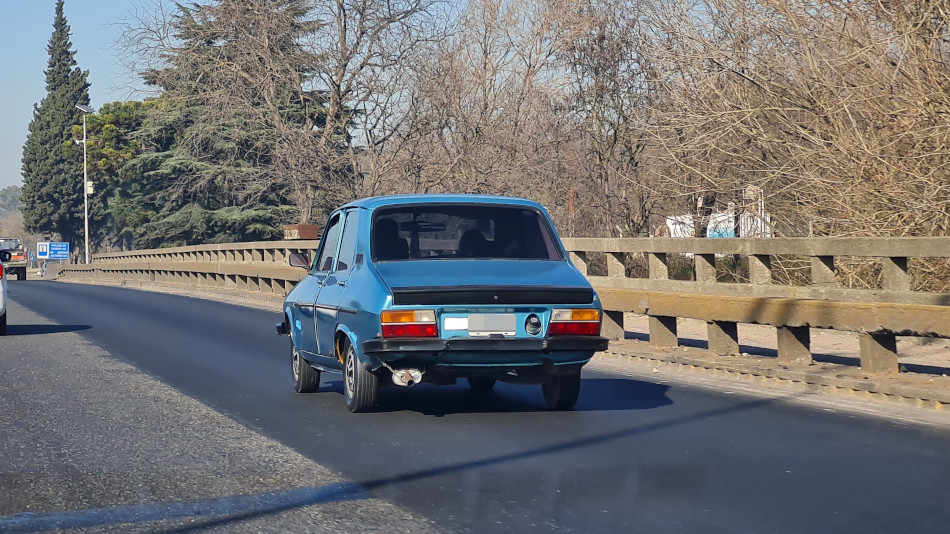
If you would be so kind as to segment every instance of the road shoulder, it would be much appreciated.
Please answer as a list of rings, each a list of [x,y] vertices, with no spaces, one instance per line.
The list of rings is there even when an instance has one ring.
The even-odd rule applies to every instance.
[[[0,433],[0,506],[0,531],[30,531],[54,529],[110,532],[197,529],[226,532],[296,532],[313,531],[388,532],[437,530],[431,523],[367,493],[347,479],[164,384],[86,341],[78,330],[59,326],[11,301],[12,335],[0,338]]]

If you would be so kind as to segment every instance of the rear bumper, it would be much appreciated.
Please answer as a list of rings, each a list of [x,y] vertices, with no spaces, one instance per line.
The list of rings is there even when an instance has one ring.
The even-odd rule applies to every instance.
[[[541,355],[557,352],[595,352],[607,350],[609,339],[599,336],[565,336],[563,337],[533,338],[506,338],[502,339],[482,338],[409,338],[375,339],[364,342],[362,346],[364,353],[380,357],[392,354],[433,353],[467,353],[492,352],[509,354],[516,353],[534,353]]]
[[[431,338],[373,339],[362,344],[364,353],[392,368],[415,368],[425,371],[425,380],[439,383],[448,378],[475,377],[486,377],[514,383],[542,383],[552,376],[578,373],[597,351],[607,350],[608,339],[598,336],[565,336],[567,337],[490,339],[478,338]]]

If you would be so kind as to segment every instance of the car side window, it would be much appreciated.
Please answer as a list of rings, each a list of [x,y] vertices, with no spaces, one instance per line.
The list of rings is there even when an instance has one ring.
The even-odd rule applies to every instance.
[[[358,210],[351,210],[345,214],[344,226],[336,271],[346,271],[354,265],[354,260],[356,249],[356,242],[358,218]]]
[[[328,271],[333,267],[333,263],[340,239],[340,234],[341,218],[340,214],[336,214],[329,221],[327,227],[321,246],[320,253],[313,267],[314,271]]]

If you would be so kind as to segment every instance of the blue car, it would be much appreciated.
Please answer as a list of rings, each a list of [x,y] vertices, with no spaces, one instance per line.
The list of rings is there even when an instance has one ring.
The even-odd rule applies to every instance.
[[[296,392],[317,392],[322,372],[343,374],[345,404],[352,413],[373,410],[380,386],[408,387],[419,383],[452,384],[463,377],[476,392],[489,392],[497,381],[541,385],[545,401],[551,409],[571,409],[578,399],[581,369],[596,352],[607,349],[607,339],[600,336],[602,313],[600,300],[587,280],[571,263],[544,208],[533,201],[508,197],[464,195],[422,195],[366,198],[346,205],[330,214],[315,259],[299,253],[291,256],[290,265],[308,269],[308,273],[286,297],[277,333],[289,336]]]

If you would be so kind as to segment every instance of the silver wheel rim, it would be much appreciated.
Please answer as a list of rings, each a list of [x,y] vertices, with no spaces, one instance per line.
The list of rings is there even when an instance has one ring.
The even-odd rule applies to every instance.
[[[300,364],[300,358],[298,353],[294,347],[292,358],[292,364],[293,376],[295,380],[299,380]]]
[[[356,372],[355,363],[355,359],[352,347],[347,349],[345,368],[345,388],[348,395],[352,397],[355,390],[355,376]]]

